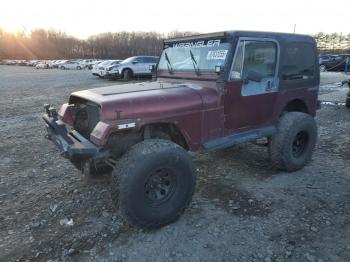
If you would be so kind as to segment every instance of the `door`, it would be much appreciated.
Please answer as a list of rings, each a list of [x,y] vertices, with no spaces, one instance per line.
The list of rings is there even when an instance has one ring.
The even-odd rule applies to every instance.
[[[333,56],[333,57],[329,63],[327,63],[327,70],[332,71],[340,71],[343,67],[344,69],[344,61],[345,61],[343,57],[341,56]]]
[[[137,57],[130,63],[132,63],[131,67],[134,74],[142,74],[143,70],[143,58],[141,57]]]
[[[144,57],[144,74],[152,74],[151,69],[150,71],[150,66],[155,65],[156,65],[156,58],[152,57]]]
[[[276,41],[268,39],[240,38],[237,45],[233,62],[230,73],[230,77],[226,87],[226,92],[224,98],[225,128],[232,131],[239,131],[271,125],[273,118],[273,111],[278,88],[277,72],[279,57],[279,47]]]

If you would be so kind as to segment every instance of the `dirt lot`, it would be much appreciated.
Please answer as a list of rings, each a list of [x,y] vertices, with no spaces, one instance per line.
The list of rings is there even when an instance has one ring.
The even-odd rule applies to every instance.
[[[43,104],[48,102],[58,105],[66,101],[70,92],[97,86],[117,84],[91,76],[89,71],[36,70],[31,68],[0,66],[0,261],[153,261],[344,261],[350,261],[350,111],[341,104],[327,103],[318,112],[319,142],[312,162],[302,170],[294,173],[279,172],[271,168],[266,148],[252,144],[247,144],[211,153],[194,156],[198,169],[198,184],[192,204],[179,221],[156,231],[145,231],[130,227],[122,222],[112,204],[108,188],[109,175],[97,180],[87,180],[66,160],[60,157],[54,146],[44,138],[44,127],[41,117]],[[329,102],[344,102],[346,89],[336,84],[346,77],[342,74],[327,73],[322,75],[322,86],[319,99]]]

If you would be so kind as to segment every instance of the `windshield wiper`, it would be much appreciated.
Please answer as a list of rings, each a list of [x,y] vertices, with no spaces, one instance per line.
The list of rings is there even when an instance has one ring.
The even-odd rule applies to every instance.
[[[167,62],[167,67],[170,74],[174,73],[173,72],[173,68],[170,60],[167,53],[165,52],[164,51],[165,55],[165,58]]]
[[[190,56],[193,63],[193,66],[197,75],[201,74],[200,73],[200,70],[198,66],[197,62],[194,56],[192,51],[190,49]]]

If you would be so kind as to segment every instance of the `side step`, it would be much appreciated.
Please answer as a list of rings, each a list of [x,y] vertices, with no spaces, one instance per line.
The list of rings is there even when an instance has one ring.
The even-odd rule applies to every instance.
[[[252,130],[238,133],[234,133],[228,136],[219,138],[212,140],[209,141],[203,144],[204,149],[209,150],[215,150],[220,149],[247,142],[255,140],[259,138],[270,136],[274,135],[277,131],[277,128],[274,126],[268,126],[270,127],[266,127]]]

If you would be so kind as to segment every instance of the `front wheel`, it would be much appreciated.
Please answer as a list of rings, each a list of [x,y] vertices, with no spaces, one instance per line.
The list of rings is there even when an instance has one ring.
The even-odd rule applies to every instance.
[[[77,70],[81,70],[82,68],[79,66],[76,67]]]
[[[141,142],[133,146],[127,153],[122,156],[112,174],[112,181],[111,185],[112,197],[119,207],[123,218],[128,222],[139,227],[150,228],[158,228],[170,223],[178,219],[190,202],[194,192],[196,180],[195,167],[191,158],[183,148],[172,142],[160,139],[150,139]]]
[[[128,81],[131,79],[132,75],[132,71],[129,69],[125,69],[123,72],[123,80]]]
[[[277,128],[278,130],[276,134],[270,138],[269,149],[271,159],[277,168],[290,172],[303,168],[311,159],[317,140],[317,127],[314,118],[307,114],[299,112],[286,112],[280,119]]]
[[[321,65],[319,66],[320,72],[326,72],[326,66],[325,65]]]

